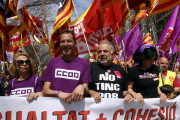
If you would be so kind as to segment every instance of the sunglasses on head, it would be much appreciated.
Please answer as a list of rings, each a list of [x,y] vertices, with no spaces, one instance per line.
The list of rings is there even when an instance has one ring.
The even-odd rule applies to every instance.
[[[26,61],[20,60],[18,60],[17,63],[20,64],[25,64],[23,63],[29,64],[30,62],[30,60],[24,60]]]

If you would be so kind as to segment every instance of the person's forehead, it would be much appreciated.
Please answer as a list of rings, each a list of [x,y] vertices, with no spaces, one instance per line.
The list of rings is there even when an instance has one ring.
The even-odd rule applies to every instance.
[[[17,60],[21,60],[19,59],[24,60],[28,59],[26,56],[22,55],[20,56],[19,57],[18,55]]]
[[[73,35],[70,33],[63,33],[61,36],[61,40],[66,38],[74,40],[73,39]]]
[[[168,60],[165,58],[161,58],[160,61],[166,63],[168,63]]]
[[[98,47],[98,50],[111,50],[111,48],[109,44],[107,43],[102,43],[104,44],[100,44]]]

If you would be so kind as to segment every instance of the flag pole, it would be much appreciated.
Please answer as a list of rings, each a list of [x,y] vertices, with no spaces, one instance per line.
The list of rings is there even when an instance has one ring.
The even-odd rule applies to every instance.
[[[129,11],[130,17],[129,15],[130,21],[132,20],[130,12],[129,3],[128,5],[128,0],[126,0],[126,1]],[[134,33],[137,45],[138,48],[138,43],[136,34],[133,26],[133,33]]]
[[[88,50],[88,51],[90,55],[90,51],[87,41],[83,28],[81,22],[80,24],[84,37]],[[75,6],[73,0],[72,2],[74,7],[78,20],[79,20],[79,17]]]
[[[37,58],[40,65],[41,70],[42,68],[42,66],[38,56],[32,43],[31,44],[32,46]]]
[[[150,1],[146,2],[147,12],[148,10],[148,15],[150,22],[151,25],[150,25],[153,32],[154,39],[153,40],[154,43],[157,50],[157,40],[154,29],[153,24],[155,23],[152,22],[149,10],[148,6],[149,2]],[[164,84],[164,82],[162,74],[162,70],[159,56],[158,54],[157,58],[158,56],[158,60],[160,71],[162,82],[163,86]]]
[[[43,8],[44,17],[46,29],[47,38],[49,43],[48,45],[49,45],[50,56],[52,59],[52,56],[50,46],[49,37],[47,25],[46,16],[44,7],[44,3],[43,0],[42,0],[42,4]]]

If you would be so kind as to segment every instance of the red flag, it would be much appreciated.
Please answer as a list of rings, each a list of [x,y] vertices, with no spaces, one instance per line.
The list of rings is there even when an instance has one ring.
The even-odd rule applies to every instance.
[[[94,0],[88,12],[87,13],[87,14],[84,19],[85,19],[84,24],[83,22],[85,29],[86,27],[86,33],[90,33],[95,32],[100,29],[102,28],[113,24],[122,21],[121,3],[122,2],[119,2],[105,9],[100,12],[99,0]]]

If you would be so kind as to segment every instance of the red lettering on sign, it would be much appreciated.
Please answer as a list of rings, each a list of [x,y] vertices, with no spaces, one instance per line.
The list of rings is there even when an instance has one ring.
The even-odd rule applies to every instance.
[[[17,120],[22,120],[22,111],[18,111],[17,114]]]
[[[168,118],[168,114],[169,112],[168,111],[169,107],[170,106],[166,107],[166,120],[170,120]]]
[[[31,111],[28,113],[28,117],[27,120],[37,120],[36,113],[35,111]]]
[[[67,111],[55,111],[54,110],[53,115],[57,115],[57,120],[62,120],[62,115],[68,114],[67,113]]]
[[[175,120],[176,116],[175,117],[176,107],[174,104],[170,109],[170,113],[169,117],[171,117],[169,119],[171,120]],[[172,109],[173,111],[173,118],[171,119]]]
[[[135,120],[136,110],[137,109],[131,108],[133,109],[129,109],[126,114],[125,116],[125,120],[128,120],[129,114],[131,112],[132,112],[132,116],[131,120]]]
[[[83,115],[83,119],[81,120],[87,120],[87,115],[90,114],[90,110],[86,110],[88,111],[81,111],[80,110],[79,115]]]
[[[165,112],[165,108],[164,107],[162,107],[159,109],[159,114],[158,115],[159,115],[159,117],[161,118],[161,120],[164,120],[165,119],[165,116],[162,114],[162,112],[164,113]],[[163,111],[161,112],[161,111]]]
[[[12,113],[11,111],[7,111],[6,114],[6,120],[11,120],[11,114],[12,116],[11,112]]]
[[[47,120],[47,111],[43,111],[42,114],[42,120]]]
[[[68,120],[77,120],[76,111],[70,111],[68,118]]]
[[[100,116],[101,117],[95,120],[107,120],[107,118],[103,118],[103,113],[101,113]]]
[[[138,120],[141,118],[143,118],[143,120],[145,120],[147,115],[149,111],[149,109],[146,109],[144,115],[141,114],[142,110],[141,108],[138,112],[137,119]]]
[[[157,115],[153,115],[153,111],[154,112],[158,111],[158,108],[153,109],[151,110],[149,115],[148,120],[153,120],[151,118],[156,116]]]
[[[117,116],[119,112],[121,114],[119,115],[124,115],[124,110],[122,109],[118,109],[120,110],[117,110],[114,114],[113,120],[117,120]]]

